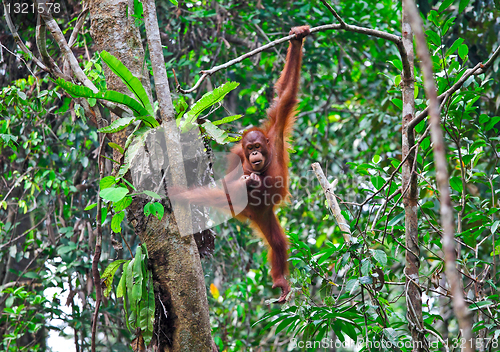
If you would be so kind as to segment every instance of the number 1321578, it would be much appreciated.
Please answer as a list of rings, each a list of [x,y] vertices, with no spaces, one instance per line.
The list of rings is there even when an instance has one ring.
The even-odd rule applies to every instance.
[[[48,2],[43,5],[39,4],[24,2],[19,2],[15,3],[5,3],[5,8],[7,13],[14,14],[18,14],[37,13],[42,14],[47,13],[59,13],[61,10],[61,5],[58,3],[48,3]]]

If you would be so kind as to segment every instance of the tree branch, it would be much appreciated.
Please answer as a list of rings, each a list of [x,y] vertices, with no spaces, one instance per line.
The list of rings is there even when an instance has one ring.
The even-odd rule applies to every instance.
[[[319,163],[313,163],[312,167],[318,179],[327,199],[330,208],[336,220],[338,225],[342,232],[342,234],[346,243],[350,243],[351,232],[349,227],[345,219],[341,213],[341,210],[337,201],[334,194],[333,189],[335,185],[337,180],[334,180],[331,185],[327,179]]]
[[[6,19],[7,25],[12,34],[14,39],[18,45],[20,49],[31,57],[36,64],[36,65],[40,67],[43,71],[50,72],[49,68],[46,66],[36,57],[33,54],[25,45],[23,41],[20,37],[14,25],[10,16],[10,14],[6,7],[5,2],[6,1],[3,1],[4,13]]]
[[[91,89],[95,93],[99,92],[98,91],[97,87],[89,80],[83,71],[80,67],[78,61],[71,50],[61,30],[49,11],[49,9],[46,5],[47,0],[38,0],[38,5],[40,9],[40,15],[43,19],[47,27],[56,41],[62,53],[65,58],[69,63],[72,70],[78,80],[87,87]]]
[[[439,102],[440,103],[444,102],[454,93],[461,88],[464,83],[470,76],[475,75],[483,74],[491,67],[493,63],[500,54],[500,44],[485,64],[479,63],[474,67],[466,70],[463,76],[451,87],[443,93],[437,97]],[[427,107],[409,123],[408,128],[413,129],[419,123],[427,117],[429,111],[429,107]]]
[[[68,44],[71,48],[75,43],[79,32],[84,23],[88,13],[89,13],[89,9],[86,5],[85,7],[78,16],[77,21],[75,25],[69,40]]]
[[[315,27],[310,30],[311,33],[320,32],[328,30],[344,30],[348,31],[372,36],[387,40],[396,44],[398,50],[400,54],[405,74],[410,72],[407,55],[401,37],[385,32],[373,29],[353,25],[349,25],[344,23],[345,24],[331,24]],[[202,75],[191,89],[182,89],[179,84],[176,86],[177,91],[183,94],[191,93],[198,88],[205,78],[216,72],[229,67],[263,51],[295,38],[295,35],[289,35],[271,42],[225,63],[214,67],[208,70],[203,70],[200,72]]]
[[[63,73],[47,51],[46,42],[47,42],[46,37],[46,27],[45,23],[41,18],[40,13],[37,16],[37,22],[35,34],[36,44],[39,51],[42,57],[43,62],[47,67],[49,72],[55,76],[62,78],[71,82],[71,78]]]

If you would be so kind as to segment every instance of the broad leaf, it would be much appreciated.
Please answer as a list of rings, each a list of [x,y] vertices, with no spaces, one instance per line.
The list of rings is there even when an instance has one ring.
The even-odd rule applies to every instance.
[[[128,88],[132,92],[142,105],[149,113],[147,115],[154,116],[154,111],[152,107],[148,96],[140,80],[131,73],[126,66],[121,63],[117,58],[105,51],[102,51],[100,56],[103,60],[114,73],[121,78],[123,82]]]
[[[116,272],[120,265],[126,262],[128,260],[117,260],[110,263],[101,276],[101,279],[105,280],[104,281],[105,287],[104,294],[107,298],[108,296],[111,291],[113,279]]]
[[[127,188],[121,187],[112,187],[110,188],[102,189],[99,194],[103,199],[114,202],[117,202],[124,198],[129,192]]]
[[[124,118],[120,118],[114,121],[108,126],[98,129],[98,132],[105,133],[112,133],[117,132],[125,128],[135,121],[137,119],[134,117],[126,117]]]
[[[213,105],[221,101],[225,96],[228,93],[237,87],[240,84],[236,82],[228,82],[223,85],[203,95],[191,108],[184,116],[184,120],[181,124],[181,128],[188,126],[194,123],[201,112]]]

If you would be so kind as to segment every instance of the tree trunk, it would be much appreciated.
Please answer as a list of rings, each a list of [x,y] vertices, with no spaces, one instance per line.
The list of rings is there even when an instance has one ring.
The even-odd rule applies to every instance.
[[[407,315],[409,327],[412,337],[413,343],[413,351],[418,352],[424,351],[424,345],[425,339],[423,331],[422,301],[419,283],[419,271],[420,265],[419,256],[420,252],[418,244],[418,192],[416,176],[413,169],[416,162],[416,153],[414,149],[402,168],[402,184],[403,200],[405,212],[406,248],[407,246],[405,271],[406,277],[406,283],[405,287],[407,300]],[[403,43],[407,53],[411,76],[407,78],[402,72],[402,89],[403,111],[402,134],[402,159],[406,158],[415,143],[414,129],[407,126],[415,116],[414,81],[414,61],[413,34],[409,19],[403,8],[402,31]]]
[[[156,304],[154,334],[149,348],[160,351],[212,351],[212,342],[205,283],[197,246],[192,236],[181,236],[168,204],[163,202],[166,212],[161,222],[153,216],[146,217],[143,210],[146,200],[136,196],[128,211],[128,219],[142,242],[146,244],[154,281]],[[90,3],[91,33],[99,50],[105,50],[119,59],[134,75],[140,79],[145,87],[150,87],[149,75],[146,66],[143,71],[144,52],[139,31],[134,24],[135,19],[132,15],[133,9],[133,1],[121,0],[95,0]],[[105,66],[105,72],[108,89],[131,95],[131,93],[116,75]],[[113,134],[114,142],[123,146],[127,137],[127,130]],[[114,153],[115,160],[120,160],[121,154]],[[168,95],[168,82],[163,82],[166,87]],[[170,101],[170,109],[174,109]]]

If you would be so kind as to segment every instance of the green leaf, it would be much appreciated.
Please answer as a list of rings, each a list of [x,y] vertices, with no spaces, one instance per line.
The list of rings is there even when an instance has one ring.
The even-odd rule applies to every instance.
[[[126,146],[127,150],[125,154],[123,165],[119,168],[118,176],[124,176],[129,169],[132,162],[137,155],[142,149],[144,145],[145,140],[152,130],[145,128],[138,129],[131,135],[127,139]]]
[[[148,110],[143,107],[139,102],[125,94],[119,92],[113,91],[107,91],[99,96],[102,99],[108,100],[117,103],[123,104],[130,108],[133,112],[136,117],[149,123],[153,127],[157,127],[159,124],[154,119],[149,116]]]
[[[398,98],[395,98],[391,100],[393,104],[397,106],[400,110],[402,110],[403,104],[402,100]]]
[[[134,276],[133,269],[136,259],[134,256],[134,258],[130,260],[127,266],[126,271],[126,289],[127,289],[126,293],[128,297],[128,301],[130,306],[130,311],[132,312],[136,311],[136,307],[137,303],[136,301],[132,299],[132,291],[134,284]],[[129,323],[131,320],[133,319],[129,319]]]
[[[442,29],[441,36],[447,35],[446,34],[451,26],[453,25],[456,18],[457,17],[451,17],[442,25]]]
[[[493,235],[496,231],[499,225],[500,225],[500,221],[498,220],[494,222],[491,227],[491,232]]]
[[[145,89],[140,80],[131,73],[126,66],[117,59],[117,58],[105,51],[102,51],[100,55],[102,59],[115,74],[120,77],[123,82],[128,88],[135,96],[139,100],[142,105],[148,112],[148,113],[144,115],[154,115],[154,111],[152,107]]]
[[[490,256],[500,255],[500,245],[499,245],[497,246],[496,246],[495,250],[490,253]]]
[[[184,120],[181,124],[181,128],[188,126],[194,123],[199,115],[206,109],[215,104],[219,102],[224,98],[226,94],[235,89],[240,83],[234,82],[228,82],[223,85],[214,89],[214,90],[203,95],[191,108],[184,116]]]
[[[363,276],[367,276],[369,273],[372,267],[372,264],[370,260],[368,259],[364,259],[362,262],[361,273]]]
[[[99,193],[99,194],[103,199],[114,202],[117,202],[124,198],[129,192],[127,188],[121,187],[114,187],[110,188],[102,189]]]
[[[462,38],[458,38],[447,51],[446,54],[446,56],[448,56],[454,53],[460,46],[463,43],[464,39]]]
[[[496,116],[488,119],[488,122],[485,127],[485,131],[488,131],[492,129],[500,120],[500,116]]]
[[[110,263],[101,276],[102,277],[100,278],[104,280],[105,288],[104,293],[105,297],[109,297],[109,293],[111,292],[112,284],[115,273],[122,263],[126,262],[128,260],[117,260]]]
[[[431,30],[427,30],[425,33],[427,34],[427,36],[431,42],[435,44],[436,46],[440,46],[441,44],[441,39],[439,35],[435,32]]]
[[[468,53],[468,48],[466,44],[461,44],[458,49],[458,53],[461,59],[464,61]]]
[[[134,0],[134,12],[133,16],[139,19],[142,19],[143,17],[143,7],[142,3],[138,0]]]
[[[115,177],[113,176],[106,176],[100,180],[100,189],[102,190],[111,187],[115,185],[117,181]]]
[[[232,122],[242,117],[244,115],[233,115],[224,118],[220,120],[214,121],[211,123],[216,126],[217,126],[221,124],[228,123]]]
[[[438,10],[440,12],[441,12],[448,8],[455,0],[443,0],[443,1]]]
[[[107,214],[108,211],[106,207],[102,207],[101,210],[101,223],[102,225],[105,221],[107,216]]]
[[[450,178],[450,185],[452,189],[460,193],[461,193],[463,188],[462,187],[462,181],[460,177],[454,177]]]
[[[127,196],[122,199],[122,200],[113,203],[113,208],[115,212],[116,213],[117,213],[127,208],[132,202],[132,197],[128,196]]]
[[[470,2],[470,0],[460,0],[459,6],[459,10],[458,13],[462,13],[469,4]]]
[[[136,117],[123,117],[125,118],[120,118],[114,121],[108,126],[98,129],[98,132],[105,133],[114,133],[119,131],[125,128],[135,121],[136,121]]]
[[[121,231],[121,223],[123,220],[125,216],[125,212],[123,211],[121,211],[113,216],[111,222],[111,230],[116,233],[120,233]]]
[[[129,260],[126,260],[123,266],[123,270],[122,275],[120,279],[119,283],[117,287],[117,291],[116,292],[117,298],[124,297],[126,296],[126,280],[127,274],[126,276],[127,271],[127,267],[129,262]],[[127,306],[125,302],[124,306],[126,310],[126,308]]]
[[[94,98],[98,98],[98,94],[93,92],[91,89],[84,86],[77,85],[67,81],[61,78],[59,78],[53,81],[67,92],[74,97]]]
[[[145,344],[148,345],[153,335],[155,305],[154,288],[152,282],[151,274],[150,273],[146,290],[147,292],[146,297],[143,297],[144,304],[141,310],[140,315],[140,326],[143,332],[143,336],[145,341]]]
[[[159,220],[161,220],[164,214],[164,208],[162,204],[157,202],[151,202],[147,204],[146,204],[144,208],[144,214],[147,216],[152,215],[156,216]]]
[[[494,302],[487,300],[483,301],[482,301],[475,303],[471,304],[469,307],[470,310],[473,311],[478,309],[481,308],[493,305],[494,303]]]
[[[398,87],[400,85],[401,81],[401,75],[396,75],[394,78],[394,83],[395,87]],[[416,89],[416,86],[415,87]]]
[[[388,226],[395,226],[405,215],[405,213],[403,212],[397,215],[388,222]]]
[[[188,106],[187,102],[185,101],[183,97],[181,97],[176,101],[175,102],[175,106],[176,110],[178,113],[176,119],[177,120],[181,119],[187,110]],[[179,125],[179,123],[176,124]]]
[[[359,278],[359,282],[362,284],[371,284],[373,283],[373,279],[371,277],[367,276],[363,276]]]
[[[97,205],[97,203],[94,203],[89,205],[83,210],[86,211],[90,210],[96,207]]]
[[[219,144],[223,145],[228,143],[227,137],[227,133],[223,130],[220,129],[213,124],[209,121],[206,122],[202,124],[202,126],[205,130],[208,135]]]
[[[109,142],[108,145],[112,148],[116,150],[122,154],[124,153],[124,149],[119,145],[115,143],[111,142]]]
[[[399,341],[398,340],[398,335],[396,331],[392,328],[384,328],[383,331],[384,334],[392,345],[397,346]]]
[[[176,0],[170,0],[170,1],[173,5],[178,6],[178,1]]]
[[[425,151],[430,145],[430,137],[426,137],[421,143],[420,145],[422,149],[423,150]]]
[[[371,179],[371,181],[374,187],[378,190],[383,186],[385,182],[383,178],[380,176],[372,176]]]
[[[67,253],[76,250],[77,246],[76,243],[72,242],[69,242],[68,245],[60,247],[57,250],[58,255],[66,254]]]
[[[392,63],[398,70],[399,71],[403,71],[403,67],[402,63],[400,59],[394,59],[396,60],[388,61],[388,62]]]
[[[377,155],[377,154],[373,156],[372,161],[374,164],[378,164],[379,163],[381,159],[380,155]]]
[[[372,250],[373,256],[376,261],[380,263],[382,267],[385,267],[387,264],[387,256],[385,252],[381,250]]]
[[[356,279],[351,279],[351,280],[347,282],[346,287],[346,291],[347,291],[352,295],[355,290],[359,287],[359,281]]]
[[[142,192],[145,194],[146,194],[146,195],[156,199],[162,199],[162,197],[158,194],[152,191],[146,190]]]
[[[157,127],[159,125],[154,118],[151,117],[149,111],[139,102],[125,94],[114,91],[110,91],[94,93],[91,89],[83,86],[79,86],[59,78],[55,82],[74,97],[81,97],[102,99],[125,105],[131,109],[137,118],[147,122],[153,127]]]

